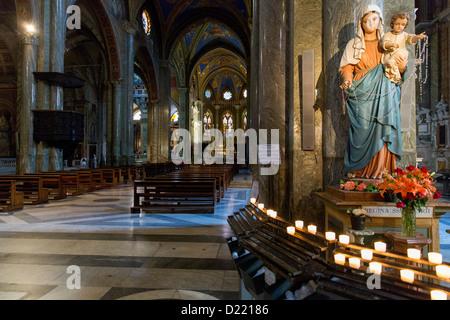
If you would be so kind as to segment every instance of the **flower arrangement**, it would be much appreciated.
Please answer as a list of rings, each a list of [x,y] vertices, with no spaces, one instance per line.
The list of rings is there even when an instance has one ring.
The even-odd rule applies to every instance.
[[[340,189],[343,190],[350,191],[371,192],[378,192],[378,190],[377,186],[383,182],[379,180],[378,180],[373,183],[369,184],[364,183],[364,182],[353,181],[349,181],[345,182],[342,179],[340,182]]]
[[[404,170],[398,167],[393,174],[385,174],[381,183],[377,187],[383,197],[386,192],[390,192],[397,196],[397,208],[407,208],[422,211],[422,208],[425,207],[429,199],[438,199],[442,196],[433,185],[435,182],[433,178],[434,173],[429,172],[427,168],[423,167],[419,169],[413,166],[409,166]]]

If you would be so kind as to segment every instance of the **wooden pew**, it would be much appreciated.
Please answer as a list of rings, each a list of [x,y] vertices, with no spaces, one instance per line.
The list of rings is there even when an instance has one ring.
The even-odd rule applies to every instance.
[[[46,176],[59,175],[61,178],[63,185],[66,190],[66,195],[75,196],[80,195],[86,192],[86,190],[80,182],[80,173],[76,171],[59,171],[57,172],[45,172],[39,173],[39,175]]]
[[[23,209],[24,203],[24,196],[23,192],[18,192],[16,189],[16,182],[13,180],[0,180],[0,212],[9,212],[14,210]]]
[[[165,180],[169,179],[175,183],[179,181],[203,181],[214,180],[216,184],[216,202],[219,203],[221,199],[222,196],[223,198],[223,189],[221,188],[220,181],[220,177],[209,177],[201,175],[180,175],[176,172],[170,174],[143,179],[146,181],[149,180]]]
[[[191,180],[185,181],[167,178],[168,179],[153,179],[147,178],[147,181],[134,181],[134,204],[131,209],[131,213],[140,213],[142,208],[145,212],[158,213],[171,213],[180,212],[187,213],[188,211],[194,213],[214,213],[216,198],[216,183],[214,179],[206,180]]]
[[[47,174],[43,175],[43,174],[36,173],[34,174],[25,174],[25,176],[32,176],[41,177],[43,182],[43,187],[48,189],[48,200],[58,200],[66,198],[67,194],[66,187],[63,180],[62,175],[58,174]]]
[[[15,189],[16,187],[16,191],[23,192],[24,196],[24,200],[23,203],[29,205],[36,205],[48,202],[48,189],[43,187],[43,181],[42,177],[32,176],[14,175],[12,176],[0,176],[0,180],[4,181],[13,180],[16,182]]]
[[[116,173],[114,169],[106,168],[103,169],[103,175],[105,186],[106,187],[113,187],[118,185],[119,183]]]

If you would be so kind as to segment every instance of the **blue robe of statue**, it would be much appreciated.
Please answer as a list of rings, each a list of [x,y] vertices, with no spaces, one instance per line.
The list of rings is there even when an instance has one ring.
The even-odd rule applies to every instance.
[[[353,87],[346,90],[348,97],[346,104],[346,108],[350,119],[350,128],[349,137],[345,154],[345,174],[362,169],[367,166],[373,157],[387,144],[388,149],[400,159],[401,157],[402,144],[400,106],[401,95],[400,86],[403,83],[396,84],[390,81],[384,74],[384,69],[381,63],[368,72],[364,77],[357,81],[353,81]],[[406,79],[407,71],[403,74],[403,80]]]

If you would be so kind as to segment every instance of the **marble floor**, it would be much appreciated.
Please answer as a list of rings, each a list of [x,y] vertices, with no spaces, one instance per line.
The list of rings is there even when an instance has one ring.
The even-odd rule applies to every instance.
[[[226,218],[244,206],[250,195],[251,177],[247,175],[238,175],[222,201],[217,205],[215,214],[128,214],[132,201],[132,185],[124,185],[117,188],[106,189],[37,206],[29,206],[13,213],[0,213],[0,300],[142,300],[165,299],[208,300],[239,300],[240,280],[226,242],[232,234]],[[450,212],[441,219],[441,250],[446,261],[450,261],[450,234],[446,233],[450,226]]]
[[[132,185],[126,185],[116,188],[106,189],[37,206],[29,206],[13,213],[0,213],[0,300],[101,300],[128,299],[149,300],[153,299],[232,300],[239,299],[240,280],[225,240],[232,235],[227,220],[228,216],[246,205],[249,197],[251,184],[246,183],[249,176],[237,177],[236,186],[229,188],[221,202],[217,204],[215,214],[129,214],[129,209],[132,204]]]

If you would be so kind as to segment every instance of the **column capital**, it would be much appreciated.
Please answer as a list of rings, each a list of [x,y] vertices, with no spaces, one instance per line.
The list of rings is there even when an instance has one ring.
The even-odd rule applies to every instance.
[[[16,35],[19,44],[22,45],[33,45],[37,46],[39,43],[39,39],[38,35],[30,33],[18,32]]]
[[[123,21],[122,19],[122,30],[129,34],[134,35],[135,35],[137,31],[137,27],[135,23],[129,21],[124,19]]]

